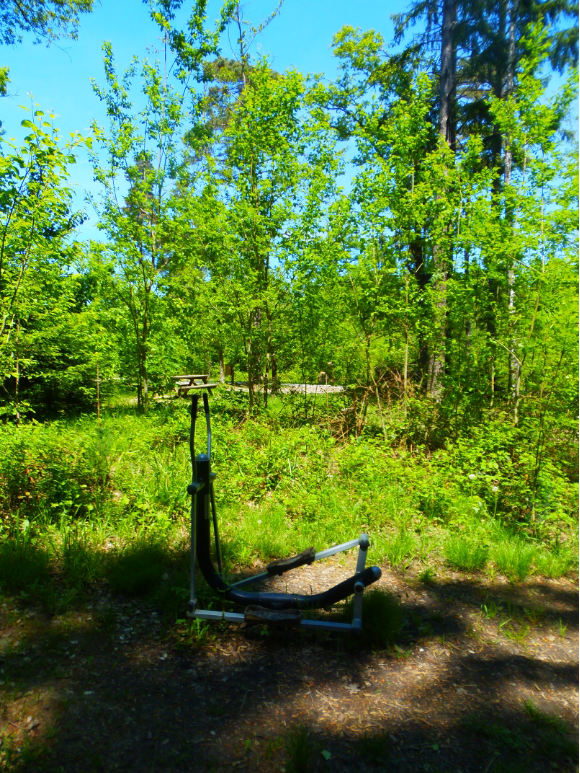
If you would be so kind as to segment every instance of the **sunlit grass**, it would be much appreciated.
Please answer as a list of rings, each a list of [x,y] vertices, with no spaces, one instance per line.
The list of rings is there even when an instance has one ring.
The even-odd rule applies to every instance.
[[[492,556],[495,563],[500,572],[510,579],[521,582],[525,580],[531,572],[533,562],[536,555],[536,547],[532,544],[527,543],[520,538],[507,538],[494,546]]]
[[[488,557],[489,551],[486,545],[476,538],[469,537],[466,535],[455,535],[448,538],[444,546],[444,551],[447,562],[454,568],[464,571],[473,571],[482,569],[485,565]]]
[[[385,555],[387,559],[393,567],[399,567],[406,559],[412,555],[415,545],[415,540],[412,534],[401,530],[399,533],[387,542],[385,548]]]
[[[518,537],[505,519],[492,517],[484,499],[473,489],[480,479],[461,478],[440,454],[438,464],[402,449],[393,454],[380,435],[337,442],[324,427],[301,423],[297,400],[274,398],[265,417],[240,424],[242,401],[218,391],[212,398],[215,488],[226,569],[231,572],[300,552],[313,544],[317,551],[368,532],[371,540],[368,563],[389,564],[393,569],[430,567],[420,580],[428,584],[447,564],[460,571],[501,572],[517,583],[532,575],[560,577],[577,567],[576,535],[571,521],[537,527],[529,539],[523,529]],[[93,417],[31,425],[1,435],[0,502],[4,530],[0,535],[0,582],[5,589],[25,590],[35,583],[46,585],[45,594],[54,592],[49,577],[58,577],[59,592],[79,595],[106,576],[119,593],[158,593],[160,568],[173,560],[171,547],[187,535],[190,501],[185,489],[192,476],[188,448],[189,416],[186,401],[171,401],[143,416],[122,403],[103,413],[99,428]],[[199,427],[197,450],[205,448],[205,431]],[[150,577],[139,568],[150,563]]]

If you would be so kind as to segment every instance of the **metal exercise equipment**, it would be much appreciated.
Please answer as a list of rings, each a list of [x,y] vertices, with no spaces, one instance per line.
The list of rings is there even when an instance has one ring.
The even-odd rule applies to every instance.
[[[279,625],[298,625],[307,628],[335,631],[360,631],[362,624],[362,604],[364,588],[381,578],[381,570],[375,566],[365,568],[369,541],[366,534],[350,541],[318,552],[312,547],[296,556],[274,561],[268,565],[266,571],[229,585],[224,579],[213,485],[216,476],[211,470],[211,426],[208,393],[203,391],[203,403],[207,432],[207,453],[195,454],[195,428],[200,394],[192,394],[190,438],[190,450],[192,466],[192,482],[186,489],[191,498],[191,539],[190,598],[187,615],[192,618],[240,623],[251,622]],[[359,549],[355,575],[321,593],[310,595],[288,593],[256,592],[240,590],[244,587],[356,547]],[[197,564],[208,584],[226,600],[245,607],[244,613],[199,609],[197,605],[195,578]],[[354,593],[354,609],[352,623],[342,623],[304,618],[302,612],[325,608],[345,599]],[[212,561],[210,547],[211,540],[210,521],[212,522],[216,552],[217,572]]]

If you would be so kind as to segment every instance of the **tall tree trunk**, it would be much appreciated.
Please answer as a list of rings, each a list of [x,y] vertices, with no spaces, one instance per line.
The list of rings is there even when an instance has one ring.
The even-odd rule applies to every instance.
[[[457,15],[456,0],[443,0],[443,8],[440,76],[439,133],[451,150],[455,149],[456,128],[455,123],[456,61],[454,42],[454,31]],[[443,386],[442,381],[445,370],[445,365],[447,301],[446,297],[447,281],[447,263],[446,248],[436,244],[433,249],[434,277],[433,287],[436,307],[435,333],[429,369],[429,392],[437,400],[441,399]]]
[[[223,350],[220,345],[218,350],[219,366],[219,380],[222,385],[225,381],[225,376],[224,361]]]
[[[100,373],[99,364],[97,361],[96,368],[96,397],[97,419],[97,426],[100,427]]]
[[[19,344],[20,322],[18,318],[16,326],[16,338],[15,355],[16,359],[15,364],[15,378],[14,401],[14,405],[16,424],[20,426],[19,397],[20,378],[19,355]]]
[[[143,409],[147,411],[148,403],[148,383],[147,360],[147,353],[145,350],[143,353]]]
[[[515,278],[513,247],[508,258],[508,270],[507,274],[508,290],[508,316],[510,329],[509,356],[509,371],[510,393],[514,409],[514,425],[518,424],[518,412],[517,405],[519,397],[520,373],[520,363],[515,353],[516,344],[515,327]],[[509,99],[513,93],[515,76],[516,21],[519,7],[518,0],[514,0],[510,7],[509,16],[508,43],[508,56],[505,98]],[[504,186],[506,190],[511,184],[513,156],[511,139],[508,135],[505,139],[504,166]],[[511,204],[506,204],[506,217],[513,241],[514,213]]]
[[[413,258],[413,272],[420,290],[419,305],[424,311],[425,305],[425,295],[427,286],[429,282],[429,276],[425,268],[423,247],[423,243],[421,239],[417,239],[409,244],[409,248]],[[424,326],[420,324],[418,335],[418,347],[419,351],[418,362],[418,378],[422,389],[426,390],[428,387],[428,377],[430,357],[429,344],[424,332]]]
[[[409,295],[409,278],[408,274],[405,278],[405,323],[404,327],[405,335],[404,362],[403,394],[403,408],[406,416],[407,410],[408,386],[408,371],[409,349],[409,326],[408,317]]]
[[[457,18],[457,9],[456,0],[443,0],[442,38],[441,47],[440,82],[439,95],[440,99],[439,114],[439,132],[451,149],[455,149],[456,130],[455,109],[456,79],[456,53],[454,43],[454,30]]]
[[[504,57],[503,45],[505,40],[505,33],[507,13],[507,4],[508,0],[500,0],[498,6],[498,13],[497,36],[499,43],[495,51],[495,77],[492,78],[492,87],[494,96],[498,99],[502,99],[505,95],[506,60]],[[503,140],[498,124],[493,125],[491,140],[491,164],[493,169],[500,170],[502,162],[501,156]],[[493,182],[493,192],[499,195],[501,191],[501,170],[494,175]]]
[[[269,377],[269,373],[271,372],[272,364],[272,316],[268,304],[266,304],[267,332],[267,347],[266,352],[265,373],[263,389],[264,389],[264,408],[267,408],[268,399]]]
[[[248,393],[249,401],[248,406],[249,414],[251,415],[253,411],[254,397],[254,379],[253,356],[254,358],[251,335],[247,342],[247,360],[248,382]],[[250,321],[250,328],[252,323]]]
[[[469,358],[471,346],[472,324],[470,317],[468,316],[465,321],[466,355],[467,368],[469,372],[470,359]],[[469,286],[470,270],[470,260],[469,249],[465,247],[464,254],[464,270],[465,284]]]

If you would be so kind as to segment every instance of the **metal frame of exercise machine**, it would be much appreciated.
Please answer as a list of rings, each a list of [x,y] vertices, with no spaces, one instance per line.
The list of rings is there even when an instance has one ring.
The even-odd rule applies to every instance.
[[[191,408],[190,449],[192,468],[192,482],[186,489],[192,498],[191,520],[190,598],[187,615],[191,618],[238,623],[250,622],[277,625],[298,625],[310,629],[334,631],[360,631],[362,626],[362,607],[364,588],[381,578],[381,569],[375,566],[365,568],[369,541],[366,534],[345,543],[317,552],[312,547],[296,556],[271,562],[266,571],[229,585],[224,579],[213,484],[216,476],[211,469],[211,428],[208,393],[203,391],[203,403],[207,432],[207,453],[195,454],[195,431],[199,394],[193,394]],[[359,548],[355,575],[321,593],[310,595],[245,591],[241,588],[284,573],[293,569],[357,547]],[[199,609],[197,605],[195,577],[197,564],[210,586],[226,600],[245,607],[245,613]],[[354,594],[353,623],[343,623],[303,618],[303,612],[328,607]],[[210,545],[211,541],[210,522],[212,520],[216,552],[217,572],[212,562]]]

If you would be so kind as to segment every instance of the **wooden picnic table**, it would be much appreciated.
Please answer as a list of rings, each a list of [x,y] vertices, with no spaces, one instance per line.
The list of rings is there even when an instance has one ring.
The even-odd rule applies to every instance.
[[[176,381],[176,387],[179,397],[186,395],[189,392],[193,390],[207,390],[209,391],[217,386],[217,383],[208,383],[209,374],[186,374],[184,375],[180,375],[172,376],[172,379]]]

